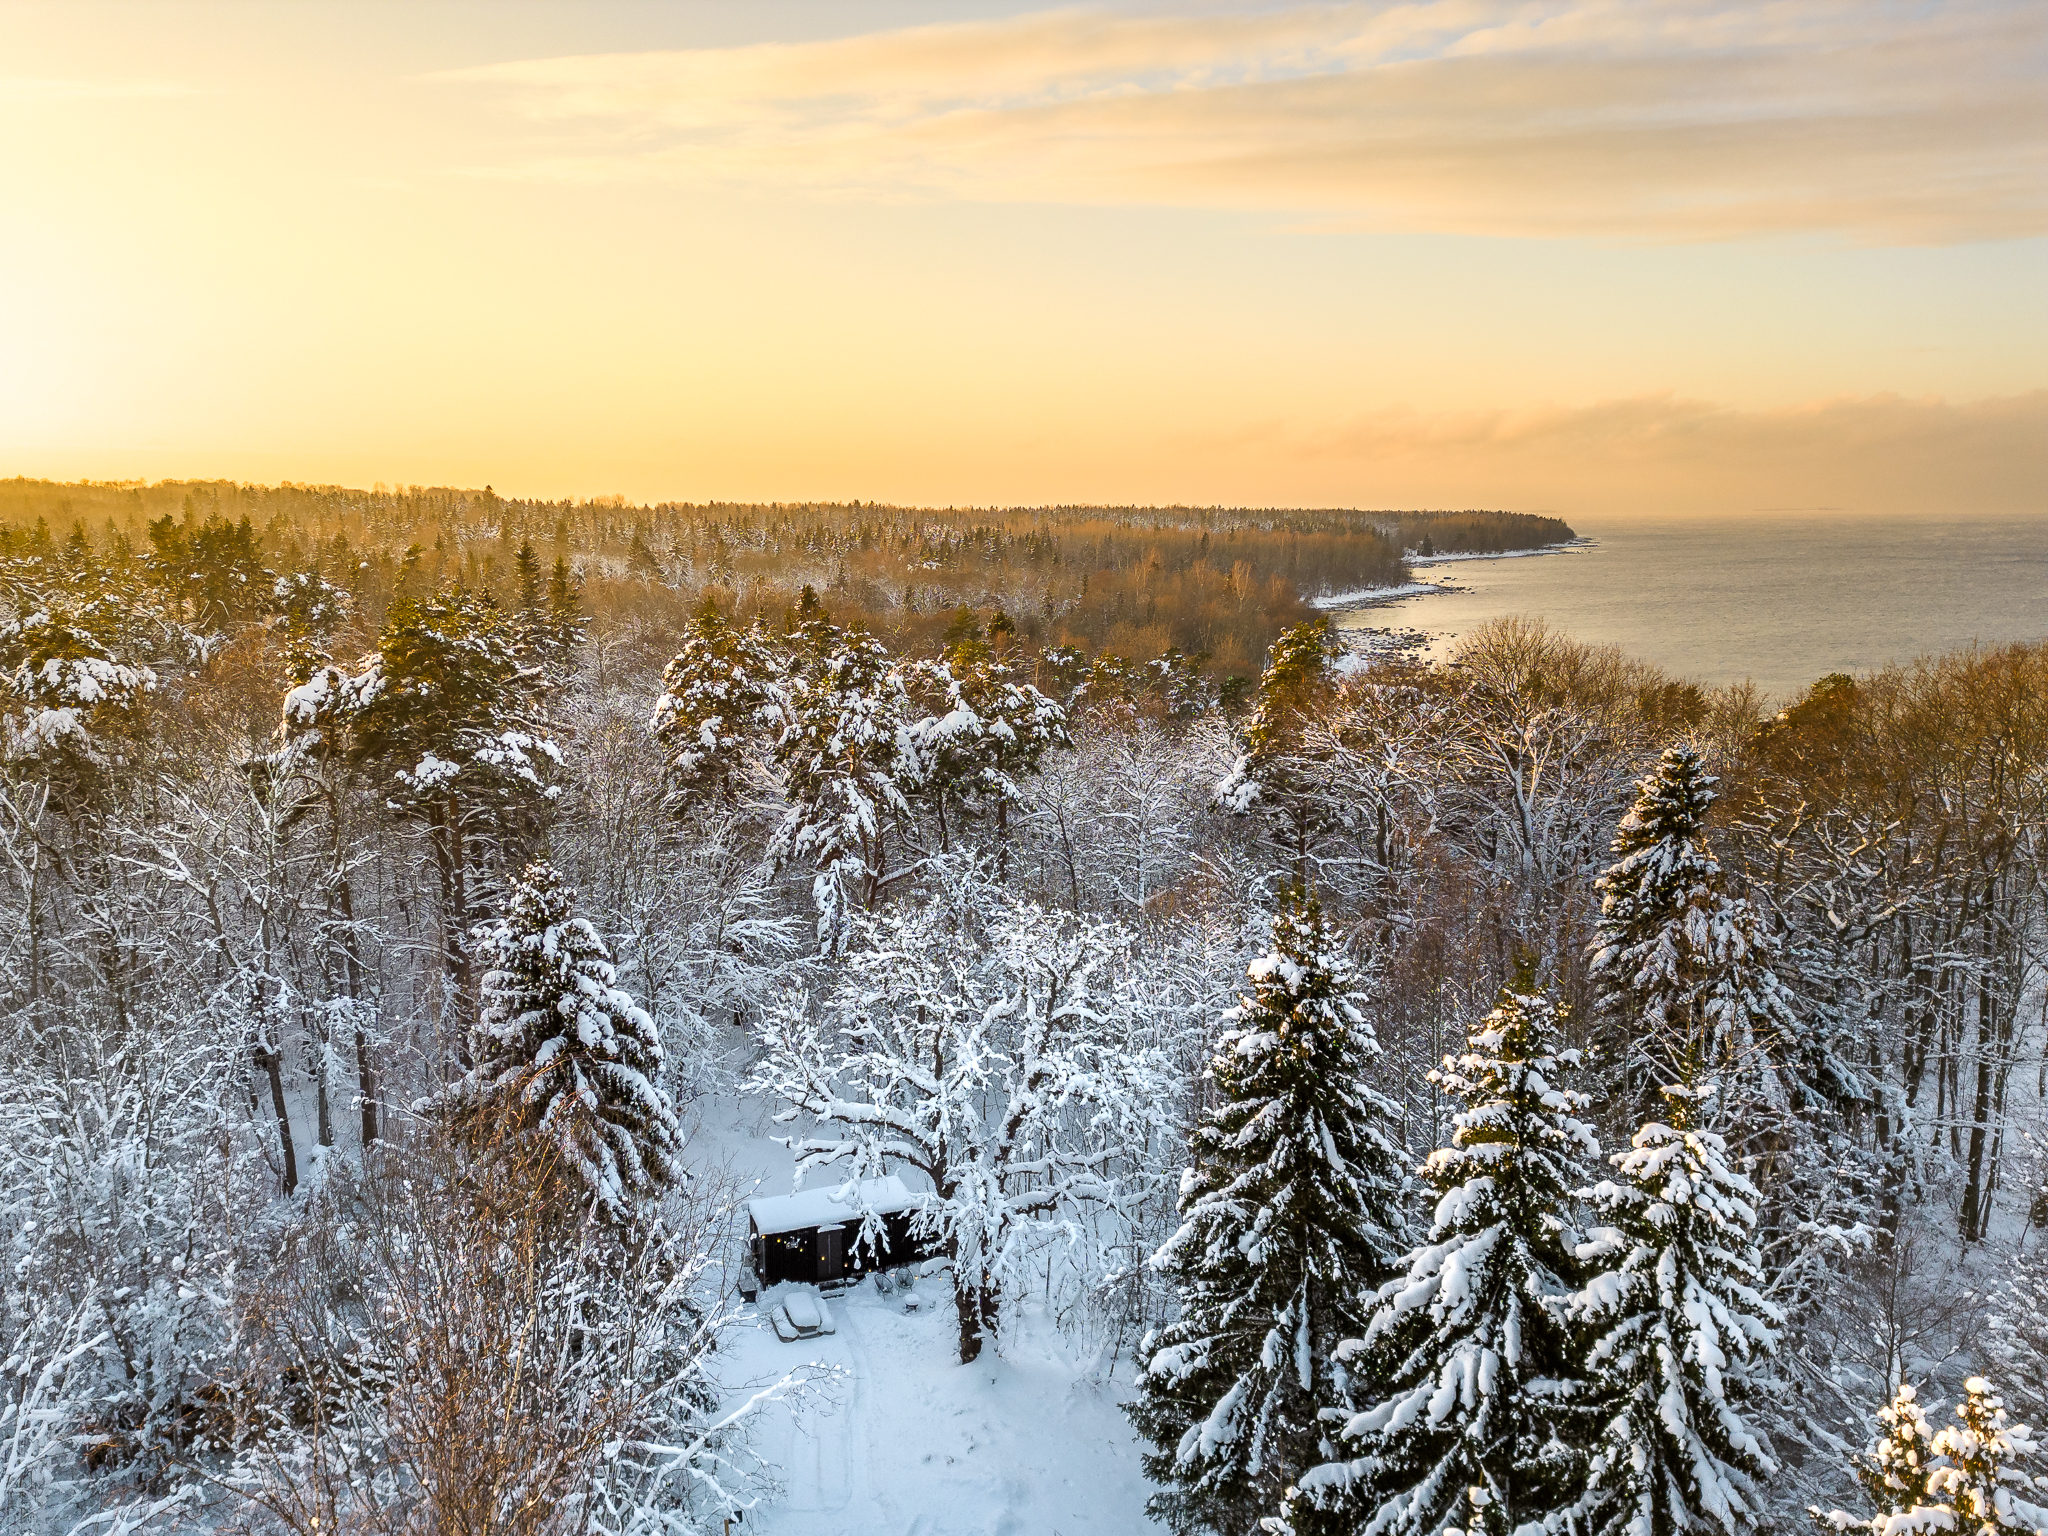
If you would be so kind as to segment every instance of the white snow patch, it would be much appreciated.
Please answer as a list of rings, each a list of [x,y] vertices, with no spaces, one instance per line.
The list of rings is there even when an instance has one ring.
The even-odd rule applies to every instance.
[[[1064,1536],[1120,1536],[1152,1528],[1143,1511],[1151,1487],[1141,1473],[1139,1445],[1119,1406],[1123,1391],[1093,1381],[1038,1310],[1027,1306],[1010,1331],[1004,1357],[988,1352],[972,1366],[957,1363],[957,1326],[946,1278],[917,1282],[918,1309],[906,1311],[902,1294],[882,1295],[868,1282],[842,1295],[834,1306],[839,1331],[783,1345],[754,1307],[719,1351],[735,1403],[745,1395],[743,1383],[773,1380],[801,1361],[837,1368],[837,1381],[802,1403],[769,1405],[754,1422],[753,1443],[784,1482],[780,1494],[746,1513],[749,1536],[809,1536],[824,1530],[839,1536],[971,1536],[1060,1532]]]
[[[1447,589],[1440,582],[1412,581],[1396,585],[1364,588],[1322,595],[1309,600],[1309,606],[1326,611],[1361,606],[1367,606],[1375,603],[1440,592]],[[1411,560],[1411,564],[1423,563]]]
[[[1120,1406],[1130,1393],[1128,1365],[1106,1382],[1098,1360],[1078,1354],[1035,1303],[1018,1308],[1009,1318],[1000,1355],[991,1348],[971,1367],[957,1362],[958,1330],[949,1274],[917,1278],[913,1291],[882,1294],[868,1280],[830,1301],[837,1333],[782,1344],[769,1325],[769,1313],[795,1286],[765,1291],[721,1344],[717,1358],[729,1408],[807,1361],[836,1368],[838,1377],[799,1401],[770,1403],[749,1417],[751,1444],[772,1465],[783,1487],[745,1514],[747,1536],[1052,1536],[1123,1536],[1155,1529],[1143,1509],[1154,1488],[1141,1472],[1142,1446]],[[759,1186],[789,1188],[795,1163],[763,1101],[714,1095],[698,1102],[689,1152]]]
[[[747,1203],[755,1228],[765,1236],[826,1225],[859,1221],[865,1213],[886,1214],[911,1210],[931,1197],[911,1192],[899,1177],[892,1175],[882,1178],[859,1181],[857,1187],[849,1182],[797,1192],[791,1195],[756,1198]]]

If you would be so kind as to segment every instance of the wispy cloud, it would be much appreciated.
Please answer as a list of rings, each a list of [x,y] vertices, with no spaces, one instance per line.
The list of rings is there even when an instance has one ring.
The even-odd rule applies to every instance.
[[[2048,512],[2048,389],[1966,402],[1884,395],[1845,396],[1774,409],[1745,409],[1670,393],[1618,398],[1576,406],[1431,412],[1389,408],[1318,426],[1269,422],[1237,431],[1182,434],[1172,446],[1185,463],[1293,465],[1307,473],[1337,467],[1363,485],[1404,487],[1526,504],[1535,496],[1563,505],[1726,511],[1828,506],[1865,511]]]
[[[1422,0],[1171,18],[1070,10],[797,44],[550,59],[447,72],[428,80],[501,89],[544,132],[549,148],[497,174],[673,180],[836,196],[1160,204],[1286,210],[1372,227],[1528,236],[1704,241],[1783,232],[1826,232],[1868,242],[1945,243],[2048,233],[2048,20],[2032,0],[1892,8],[1855,0],[1535,0]]]
[[[1985,455],[2048,477],[2048,389],[1972,402],[1884,395],[1842,397],[1775,409],[1747,410],[1669,393],[1614,399],[1584,406],[1426,413],[1403,408],[1378,412],[1296,439],[1292,449],[1304,457],[1374,457],[1403,453],[1473,452],[1657,464],[1675,468],[1691,463],[1810,461],[1846,465],[1871,452],[1929,454],[1954,466]]]

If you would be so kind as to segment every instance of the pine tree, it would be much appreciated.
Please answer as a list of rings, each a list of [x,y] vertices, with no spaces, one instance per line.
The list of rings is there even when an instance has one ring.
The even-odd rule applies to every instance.
[[[482,1011],[471,1041],[476,1066],[449,1093],[449,1108],[472,1134],[487,1140],[502,1129],[538,1137],[558,1152],[602,1212],[615,1219],[628,1219],[641,1202],[682,1179],[680,1127],[657,1085],[664,1053],[650,1016],[614,985],[615,972],[605,945],[587,920],[572,915],[575,894],[546,863],[534,863],[514,883],[504,917],[473,932],[478,957],[485,965]]]
[[[490,598],[457,586],[424,601],[401,599],[392,605],[369,669],[333,692],[347,705],[351,752],[355,760],[391,770],[392,803],[426,826],[438,880],[443,953],[458,1028],[468,1028],[473,970],[462,941],[471,916],[475,866],[486,851],[504,859],[535,837],[539,813],[556,792],[550,781],[562,755],[539,716],[537,674],[521,664],[516,635]]]
[[[801,859],[814,867],[813,893],[821,945],[831,948],[845,932],[841,917],[849,902],[869,910],[897,874],[889,868],[896,823],[911,813],[906,791],[915,788],[920,774],[903,677],[881,644],[861,630],[841,632],[817,609],[815,595],[804,589],[814,614],[797,631],[795,643],[801,669],[784,693],[782,726],[773,750],[784,773],[784,793],[790,807],[768,850],[777,864]]]
[[[111,789],[113,774],[139,742],[144,698],[157,688],[157,673],[122,656],[123,629],[117,596],[80,597],[57,590],[18,598],[16,616],[0,621],[0,765],[48,783],[57,803],[72,811],[98,804]]]
[[[912,723],[910,733],[920,767],[921,798],[933,808],[938,822],[941,849],[950,848],[953,828],[970,817],[993,812],[999,845],[1006,841],[1009,807],[1024,800],[1017,778],[1036,771],[1048,750],[1067,741],[1066,712],[1034,686],[1012,675],[970,611],[962,608],[949,628],[943,657],[916,665],[911,679],[931,713]]]
[[[1297,883],[1307,882],[1310,849],[1328,823],[1321,797],[1313,792],[1318,754],[1304,750],[1305,727],[1329,696],[1336,680],[1331,662],[1336,646],[1327,619],[1319,619],[1289,629],[1273,642],[1269,661],[1258,686],[1257,703],[1242,732],[1242,753],[1216,792],[1217,805],[1236,814],[1262,813],[1270,822],[1275,846],[1290,860]]]
[[[1363,1331],[1365,1297],[1393,1273],[1406,1249],[1401,1158],[1392,1137],[1399,1109],[1360,1080],[1378,1045],[1359,1004],[1352,968],[1331,938],[1316,903],[1290,891],[1276,920],[1271,950],[1248,969],[1254,991],[1229,1016],[1209,1071],[1218,1101],[1195,1134],[1180,1196],[1181,1228],[1153,1258],[1179,1289],[1180,1316],[1151,1339],[1131,1417],[1156,1450],[1145,1457],[1146,1473],[1165,1487],[1147,1507],[1179,1534],[1213,1527],[1229,1536],[1255,1530],[1304,1471],[1334,1455],[1323,1414],[1349,1408],[1349,1380],[1336,1352],[1340,1341]]]
[[[731,626],[708,595],[697,609],[688,639],[663,674],[664,691],[657,701],[651,722],[653,733],[668,755],[668,773],[676,804],[685,805],[710,797],[730,803],[736,796],[735,776],[742,770],[748,746],[761,740],[774,722],[784,664],[759,623],[743,631]]]
[[[1585,1328],[1584,1368],[1601,1419],[1589,1460],[1589,1485],[1580,1517],[1589,1536],[1683,1536],[1692,1532],[1736,1533],[1759,1522],[1763,1506],[1757,1479],[1775,1469],[1758,1434],[1742,1417],[1752,1365],[1775,1350],[1783,1313],[1757,1289],[1762,1279],[1754,1245],[1756,1191],[1747,1179],[1730,1167],[1721,1137],[1691,1125],[1698,1095],[1685,1088],[1669,1088],[1670,1122],[1644,1124],[1629,1151],[1610,1158],[1619,1175],[1583,1193],[1609,1224],[1594,1229],[1578,1254],[1592,1272],[1572,1306]]]
[[[1449,1146],[1435,1151],[1422,1175],[1438,1196],[1433,1229],[1409,1259],[1406,1275],[1382,1287],[1364,1336],[1343,1349],[1372,1401],[1341,1432],[1349,1459],[1311,1470],[1290,1504],[1287,1521],[1298,1531],[1338,1528],[1388,1536],[1434,1536],[1454,1527],[1504,1536],[1574,1505],[1583,1484],[1583,1457],[1572,1448],[1586,1411],[1566,1306],[1580,1279],[1571,1208],[1598,1143],[1579,1115],[1590,1100],[1564,1085],[1577,1057],[1557,1050],[1557,1012],[1547,997],[1508,992],[1472,1036],[1467,1051],[1430,1076],[1447,1093],[1464,1100]]]
[[[1821,1525],[1835,1530],[1868,1529],[1881,1536],[1893,1518],[1930,1504],[1929,1480],[1935,1468],[1933,1445],[1935,1434],[1919,1405],[1914,1385],[1901,1383],[1889,1405],[1877,1412],[1880,1430],[1868,1450],[1852,1462],[1852,1472],[1879,1511],[1875,1518],[1865,1522],[1838,1510],[1828,1513],[1810,1507],[1809,1514]]]
[[[539,631],[545,666],[550,675],[558,679],[567,677],[574,671],[577,654],[585,639],[587,626],[577,582],[565,558],[558,556],[553,565],[548,585],[545,612]]]
[[[1957,1423],[1945,1427],[1935,1436],[1931,1449],[1936,1457],[1946,1458],[1948,1466],[1936,1468],[1927,1480],[1931,1499],[1944,1501],[1954,1516],[1942,1529],[1987,1536],[2010,1531],[2048,1533],[2048,1478],[2038,1482],[2015,1464],[2035,1450],[2028,1427],[2008,1424],[2003,1404],[1984,1377],[1973,1377],[1965,1382],[1965,1399],[1955,1407]],[[2027,1496],[2042,1492],[2042,1503]]]
[[[1901,1385],[1890,1406],[1878,1413],[1884,1431],[1854,1471],[1879,1510],[1873,1518],[1859,1519],[1842,1511],[1809,1510],[1818,1526],[1837,1532],[1866,1531],[1873,1536],[1996,1536],[2013,1531],[2048,1536],[2048,1478],[2031,1477],[2017,1464],[2036,1449],[2026,1426],[2008,1423],[2002,1402],[1985,1377],[1972,1377],[1965,1384],[1966,1398],[1955,1408],[1957,1423],[1931,1431],[1910,1385]]]
[[[1619,825],[1612,847],[1617,859],[1597,881],[1603,904],[1591,948],[1598,1009],[1622,1072],[1620,1103],[1645,1115],[1654,1107],[1653,1091],[1670,1082],[1714,1077],[1721,1084],[1720,1110],[1729,1115],[1758,1104],[1784,1112],[1793,1097],[1780,1069],[1792,1064],[1803,1033],[1793,998],[1777,974],[1777,943],[1754,905],[1726,893],[1721,867],[1705,843],[1705,819],[1716,784],[1691,748],[1673,747],[1638,787],[1638,799]],[[1808,1076],[1824,1071],[1822,1063],[1809,1063]]]

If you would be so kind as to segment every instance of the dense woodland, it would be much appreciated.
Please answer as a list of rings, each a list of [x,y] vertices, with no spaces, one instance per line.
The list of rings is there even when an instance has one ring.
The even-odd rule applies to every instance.
[[[1177,1532],[1743,1534],[1756,1529],[2048,1530],[2048,1470],[2019,1426],[2048,1414],[2048,647],[2008,646],[1819,682],[1796,700],[1699,687],[1523,621],[1482,630],[1445,666],[1345,659],[1309,598],[1404,579],[1404,556],[1557,543],[1565,525],[1513,514],[545,505],[476,492],[0,483],[0,1360],[0,1528],[39,1531],[695,1532],[776,1487],[748,1449],[748,1412],[811,1387],[801,1372],[735,1400],[716,1348],[734,1313],[733,1189],[690,1140],[696,1106],[749,1096],[775,1109],[812,1180],[899,1173],[933,1196],[918,1217],[947,1258],[962,1361],[1003,1346],[1008,1318],[1041,1308],[1128,1388],[1163,1524]]]

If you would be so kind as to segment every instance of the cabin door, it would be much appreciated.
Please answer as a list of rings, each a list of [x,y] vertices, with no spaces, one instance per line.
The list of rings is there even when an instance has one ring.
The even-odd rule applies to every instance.
[[[845,1234],[844,1228],[819,1229],[817,1236],[817,1277],[820,1282],[840,1279],[844,1274]]]

